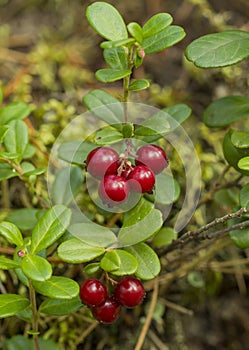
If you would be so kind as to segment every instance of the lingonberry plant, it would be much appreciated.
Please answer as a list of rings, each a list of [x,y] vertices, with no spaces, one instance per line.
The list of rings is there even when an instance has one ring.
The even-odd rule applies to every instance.
[[[214,238],[228,232],[233,242],[240,248],[249,248],[249,184],[244,181],[234,211],[194,231],[180,232],[190,218],[185,211],[182,216],[184,224],[179,223],[176,213],[171,220],[171,226],[164,224],[165,212],[179,198],[180,186],[170,171],[167,148],[175,147],[183,159],[190,142],[182,132],[180,124],[190,116],[192,110],[183,103],[159,111],[154,109],[144,110],[139,104],[131,103],[130,93],[148,88],[151,83],[146,79],[132,79],[134,71],[143,64],[145,57],[173,46],[184,38],[186,32],[180,27],[172,24],[172,16],[167,13],[159,13],[153,16],[142,26],[134,21],[126,25],[122,17],[115,7],[105,2],[94,2],[87,8],[86,17],[91,26],[105,41],[100,44],[107,67],[96,71],[96,78],[103,84],[123,80],[123,94],[117,98],[106,91],[98,89],[88,92],[82,99],[89,112],[86,116],[89,123],[96,124],[96,128],[79,141],[60,142],[59,147],[55,147],[57,159],[51,158],[51,163],[59,167],[52,175],[53,181],[49,186],[50,200],[39,191],[38,177],[47,169],[35,168],[31,160],[36,150],[30,141],[28,127],[25,121],[30,112],[28,106],[21,102],[14,102],[0,108],[0,180],[4,181],[16,177],[23,181],[33,196],[35,215],[28,211],[28,217],[22,219],[26,226],[22,229],[9,220],[0,223],[0,233],[7,247],[2,247],[1,252],[12,253],[13,259],[0,256],[0,269],[13,270],[19,281],[26,287],[18,294],[5,292],[0,295],[0,318],[15,316],[33,324],[28,333],[33,336],[35,350],[46,349],[46,344],[39,336],[39,316],[43,314],[55,316],[67,315],[80,309],[84,303],[90,309],[94,318],[103,323],[111,324],[119,318],[122,307],[133,308],[142,304],[145,296],[144,280],[150,289],[159,274],[161,267],[160,257],[193,239],[200,241],[205,238],[204,233],[220,223],[227,224],[225,230],[214,232]],[[195,40],[187,47],[186,58],[201,68],[229,66],[247,58],[249,54],[249,33],[237,30],[207,35]],[[205,110],[204,119],[206,125],[213,128],[221,128],[248,117],[249,98],[239,96],[228,96],[215,101]],[[224,137],[223,148],[225,160],[239,173],[239,181],[249,175],[249,130],[229,129]],[[54,273],[57,261],[70,264],[83,264],[85,280],[80,282]],[[100,225],[88,212],[85,203],[75,200],[82,192],[89,193],[96,212],[100,212],[105,219]],[[178,271],[174,271],[164,278],[166,284],[185,275],[202,260],[196,258]],[[191,162],[186,164],[191,183],[195,181],[194,175],[199,169],[188,170],[194,163],[194,149],[190,148]],[[197,204],[191,189],[199,189],[190,185],[188,203]],[[22,348],[30,348],[30,339],[22,338]],[[141,116],[141,111],[148,112],[146,117]],[[73,210],[76,202],[78,211]]]

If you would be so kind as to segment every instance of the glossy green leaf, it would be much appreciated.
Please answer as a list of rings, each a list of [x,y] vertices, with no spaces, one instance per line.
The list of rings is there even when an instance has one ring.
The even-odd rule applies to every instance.
[[[169,175],[167,174],[161,173],[156,176],[156,180],[155,189],[156,187],[155,195],[155,199],[156,203],[158,203],[166,205],[170,204],[174,202],[179,198],[180,194],[180,186],[178,182]]]
[[[33,254],[47,248],[54,243],[57,239],[61,237],[69,225],[71,217],[71,210],[62,205],[57,205],[48,210],[48,211],[37,223],[32,233],[31,254]]]
[[[135,130],[135,135],[140,136],[158,136],[158,134],[163,135],[169,132],[170,130],[170,125],[169,120],[170,116],[165,111],[161,110],[150,117],[141,123]]]
[[[30,110],[28,105],[26,103],[18,101],[14,101],[16,102],[13,102],[4,107],[0,108],[0,125],[3,125],[8,123],[12,121],[13,120],[22,119],[26,117],[30,114]]]
[[[119,276],[134,274],[137,269],[138,265],[136,258],[131,254],[126,251],[120,249],[116,249],[118,250],[109,251],[105,254],[101,261],[101,268],[105,271],[110,272],[114,275]]]
[[[45,259],[39,256],[35,255],[28,255],[24,257],[23,256],[21,263],[21,267],[23,272],[28,278],[33,280],[36,281],[45,281],[49,279],[51,277],[52,273],[52,267],[50,263]]]
[[[242,119],[249,118],[249,98],[241,96],[227,96],[214,101],[210,104],[204,112],[204,122],[207,126],[212,127],[223,127],[231,124]]]
[[[167,227],[163,227],[155,236],[152,243],[153,247],[161,247],[170,244],[173,240],[177,239],[177,233],[173,228]]]
[[[170,14],[166,13],[160,13],[153,15],[144,25],[142,29],[142,33],[144,37],[150,37],[155,35],[161,32],[167,28],[168,27],[169,27],[173,20],[172,16]]]
[[[22,310],[24,310],[30,303],[28,299],[20,295],[12,294],[0,294],[0,318],[4,318],[15,315],[16,314]]]
[[[237,63],[249,57],[249,33],[244,31],[236,30],[229,30],[223,32],[205,35],[193,41],[187,48],[185,53],[188,60],[192,61],[196,66],[203,68],[212,68],[229,66]]]
[[[86,14],[87,19],[90,24],[95,31],[100,35],[105,38],[109,40],[115,40],[124,39],[128,37],[126,26],[122,17],[115,7],[107,3],[103,2],[95,2],[87,7]]]
[[[58,150],[58,157],[61,159],[73,164],[84,165],[88,154],[94,149],[98,146],[96,145],[91,143],[78,141],[70,141],[61,144]]]
[[[21,246],[23,243],[23,238],[21,233],[17,226],[12,223],[5,221],[4,221],[0,223],[0,234],[6,238],[9,243],[13,244],[17,246]]]
[[[129,245],[133,245],[146,240],[153,236],[161,227],[163,222],[162,219],[162,215],[160,211],[156,209],[152,209],[145,217],[141,219],[137,218],[137,222],[130,226],[124,226],[120,230],[118,236],[118,240],[119,244],[124,246]]]
[[[113,128],[105,128],[98,131],[97,131],[94,138],[97,145],[105,145],[115,143],[122,140],[123,139],[123,135],[117,130]]]
[[[131,71],[127,69],[119,69],[105,68],[98,70],[95,74],[96,78],[100,81],[104,83],[107,82],[113,82],[122,79],[127,76],[131,74]]]
[[[7,179],[9,179],[18,175],[18,173],[9,165],[4,163],[0,163],[0,181]],[[1,154],[0,156],[1,158]]]
[[[9,214],[7,215],[6,220],[16,225],[20,230],[24,230],[24,231],[33,229],[37,222],[37,215],[39,211],[38,209],[30,208],[26,208],[22,209],[17,209],[13,211]]]
[[[4,144],[7,151],[7,152],[20,154],[19,155],[20,160],[21,159],[24,153],[28,143],[28,129],[26,125],[23,121],[19,120],[14,120],[9,123],[9,129],[4,139]]]
[[[5,136],[9,129],[9,126],[7,125],[3,125],[1,126],[0,124],[0,143],[2,143],[5,137]]]
[[[229,233],[230,237],[234,244],[240,248],[245,249],[249,248],[249,228],[243,228],[245,229],[241,229],[230,231]]]
[[[249,155],[248,157],[244,157],[239,160],[238,165],[239,169],[247,171],[249,171]]]
[[[32,318],[33,318],[31,305],[29,305],[29,306],[17,313],[15,316],[21,320],[25,321],[26,322],[32,323]]]
[[[132,37],[133,36],[136,40],[137,42],[141,44],[143,40],[143,30],[140,25],[136,22],[132,22],[128,24],[127,27],[128,30]]]
[[[71,167],[66,167],[62,169],[56,174],[54,182],[52,188],[52,198],[56,204],[61,204],[68,205],[72,202],[74,198],[79,192],[83,183],[83,178],[82,169],[76,166],[69,166]]]
[[[243,149],[248,148],[249,150],[249,132],[234,130],[231,136],[231,141],[233,145],[237,148],[241,148]]]
[[[118,100],[108,93],[102,90],[96,90],[92,91],[88,93],[83,97],[83,101],[87,108],[93,112],[98,118],[104,121],[108,124],[118,124],[124,122],[124,112],[122,104]]]
[[[126,38],[128,39],[124,39],[112,41],[106,41],[101,43],[100,46],[103,49],[108,49],[115,48],[123,46],[130,46],[135,43],[135,40],[132,38]]]
[[[138,91],[143,90],[149,87],[150,85],[149,81],[146,79],[136,79],[138,80],[133,80],[129,87],[129,90],[132,91]]]
[[[137,259],[138,265],[135,275],[143,280],[149,280],[155,278],[159,273],[161,268],[160,261],[157,255],[152,248],[150,248],[147,244],[143,243],[140,243],[133,246],[127,247],[124,249],[127,251],[131,254]]]
[[[93,247],[108,247],[114,244],[117,240],[116,236],[111,230],[106,227],[97,224],[92,222],[88,223],[77,223],[70,226],[68,230],[75,237],[76,237],[86,244]]]
[[[100,263],[98,262],[94,263],[91,263],[87,264],[84,268],[84,272],[88,275],[92,275],[96,273],[100,270]]]
[[[4,270],[19,268],[20,267],[19,263],[18,263],[11,259],[5,258],[7,257],[0,256],[0,271],[1,269]]]
[[[123,47],[119,47],[115,48],[105,49],[103,55],[104,53],[104,58],[106,62],[111,68],[120,70],[124,70],[128,68],[128,61],[127,56]]]
[[[135,207],[128,211],[124,213],[123,225],[126,226],[130,226],[136,224],[138,220],[139,221],[143,219],[150,213],[154,206],[152,205],[154,204],[142,197],[139,201]]]
[[[93,259],[103,254],[105,251],[103,247],[94,247],[85,243],[80,240],[76,238],[74,238],[66,241],[61,244],[58,248],[58,256],[64,261],[75,264],[91,261]]]
[[[54,276],[44,282],[33,281],[32,283],[37,292],[50,298],[59,299],[71,299],[75,297],[79,294],[79,287],[78,283],[71,279],[66,277]]]
[[[19,335],[17,335],[8,340],[7,340],[6,344],[7,346],[7,350],[36,350],[35,347],[33,339],[29,339],[25,336]],[[42,338],[38,338],[39,340],[40,350],[61,350],[61,348],[51,340],[44,339]]]
[[[77,297],[70,299],[62,300],[64,299],[47,299],[41,303],[40,307],[39,308],[39,312],[45,314],[53,316],[61,316],[70,314],[75,312],[81,308],[83,306],[78,295]]]
[[[142,44],[145,54],[153,54],[161,51],[174,45],[180,41],[184,38],[186,34],[182,28],[178,26],[172,25],[165,29],[150,36],[146,37],[144,37]]]
[[[248,183],[241,189],[240,194],[240,203],[241,207],[249,208],[249,183]]]
[[[177,104],[163,109],[163,111],[170,115],[171,118],[169,118],[170,129],[171,131],[175,129],[178,125],[183,123],[191,114],[192,111],[190,107],[185,104]]]

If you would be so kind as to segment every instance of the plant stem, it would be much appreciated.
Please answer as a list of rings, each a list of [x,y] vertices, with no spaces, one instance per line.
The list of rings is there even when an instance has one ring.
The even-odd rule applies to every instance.
[[[38,328],[38,315],[36,299],[36,295],[35,290],[32,284],[32,281],[29,281],[29,289],[31,305],[32,313],[32,325],[33,337],[35,348],[37,350],[41,350],[39,343],[38,336],[39,333]]]

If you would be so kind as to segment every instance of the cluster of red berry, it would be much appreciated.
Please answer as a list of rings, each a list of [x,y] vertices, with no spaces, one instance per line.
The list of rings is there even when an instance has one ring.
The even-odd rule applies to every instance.
[[[81,285],[80,292],[80,298],[84,304],[91,308],[93,316],[99,321],[106,324],[110,324],[114,322],[119,316],[122,306],[129,308],[133,308],[141,304],[145,296],[145,291],[143,286],[141,282],[137,279],[133,277],[124,277],[116,284],[113,295],[108,295],[107,287],[99,280],[94,278],[88,279]]]
[[[167,167],[168,161],[165,151],[160,146],[149,144],[139,148],[134,156],[135,160],[135,164],[132,164],[130,160],[119,154],[114,150],[108,147],[99,147],[91,151],[88,155],[86,161],[86,170],[94,177],[101,180],[98,189],[99,196],[104,204],[112,206],[125,202],[128,198],[131,190],[138,193],[152,193],[155,183],[155,175],[163,171],[163,169]]]

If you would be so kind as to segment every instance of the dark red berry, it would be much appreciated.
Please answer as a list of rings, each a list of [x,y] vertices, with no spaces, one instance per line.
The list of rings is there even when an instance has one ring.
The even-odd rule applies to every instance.
[[[114,323],[112,322],[116,321],[119,316],[121,310],[121,306],[120,305],[115,299],[111,297],[107,297],[107,298],[104,303],[100,305],[93,308],[92,309],[92,313],[95,318],[96,319],[101,322],[107,324]]]
[[[127,180],[121,176],[115,175],[107,175],[102,180],[99,185],[98,192],[100,197],[104,204],[112,205],[116,205],[121,203],[128,199],[129,194],[130,190]]]
[[[163,169],[167,167],[168,163],[168,160],[165,151],[160,147],[156,145],[148,144],[150,145],[145,145],[139,148],[136,153],[136,165],[141,165],[143,164],[150,168],[155,174],[161,173]]]
[[[107,291],[106,287],[103,283],[96,279],[88,279],[81,285],[80,290],[80,297],[83,303],[91,307],[96,306],[101,304],[106,300],[107,296]]]
[[[123,306],[130,308],[136,307],[137,306],[142,303],[143,300],[145,296],[145,292],[144,288],[142,284],[138,279],[131,277],[126,277],[122,279],[121,279],[117,285],[115,289],[114,295],[116,300]]]
[[[86,166],[87,170],[92,176],[96,178],[101,179],[106,175],[111,174],[115,174],[117,171],[119,165],[118,163],[119,157],[118,153],[114,150],[110,148],[106,147],[98,147],[90,152],[87,157],[86,162]]]
[[[155,183],[155,176],[152,170],[146,166],[144,165],[138,165],[132,170],[128,176],[127,180],[131,180],[133,181],[128,181],[131,188],[134,192],[143,193],[152,193]]]

